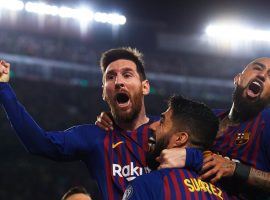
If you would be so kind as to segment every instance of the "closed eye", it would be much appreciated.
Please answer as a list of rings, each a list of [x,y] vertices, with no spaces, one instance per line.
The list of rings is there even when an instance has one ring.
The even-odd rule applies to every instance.
[[[253,67],[254,71],[255,70],[261,71],[262,69],[262,67],[256,65],[256,66]]]

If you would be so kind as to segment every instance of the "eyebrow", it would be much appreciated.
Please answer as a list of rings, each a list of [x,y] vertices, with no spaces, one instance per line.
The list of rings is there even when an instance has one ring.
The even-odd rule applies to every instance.
[[[127,67],[125,69],[124,67],[121,71],[125,72],[134,71],[134,70]],[[107,74],[115,74],[115,70],[112,69],[112,70],[107,71],[106,75]]]
[[[265,69],[267,67],[265,65],[259,62],[255,62],[252,64],[257,65]]]

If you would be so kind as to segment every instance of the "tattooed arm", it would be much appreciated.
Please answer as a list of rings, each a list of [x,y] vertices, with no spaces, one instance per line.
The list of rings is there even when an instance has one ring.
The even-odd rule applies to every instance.
[[[270,173],[255,169],[255,168],[242,164],[233,162],[227,158],[225,158],[219,155],[213,154],[204,158],[202,170],[202,174],[200,178],[203,180],[208,179],[211,177],[210,182],[214,183],[224,177],[230,177],[234,180],[239,180],[243,183],[247,183],[249,185],[269,193],[270,191]]]
[[[251,168],[250,171],[248,178],[248,179],[247,183],[253,186],[261,189],[267,192],[270,192],[270,173],[255,169],[256,168]]]

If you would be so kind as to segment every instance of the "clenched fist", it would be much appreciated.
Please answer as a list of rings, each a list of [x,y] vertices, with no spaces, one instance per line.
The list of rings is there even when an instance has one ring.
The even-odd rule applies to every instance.
[[[5,60],[0,60],[0,82],[8,82],[10,77],[10,64],[4,61]]]

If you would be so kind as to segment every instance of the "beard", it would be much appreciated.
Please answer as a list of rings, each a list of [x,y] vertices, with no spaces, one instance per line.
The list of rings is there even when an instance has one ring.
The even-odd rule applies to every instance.
[[[143,94],[140,92],[136,92],[133,97],[130,98],[131,104],[132,104],[131,107],[130,111],[124,111],[120,109],[115,101],[111,99],[107,101],[111,109],[111,113],[113,117],[113,118],[116,122],[129,123],[136,119],[141,111],[142,105]]]
[[[163,136],[165,137],[161,138],[157,141],[156,142],[155,147],[153,151],[148,151],[146,156],[146,160],[148,167],[152,170],[156,170],[160,164],[156,159],[161,154],[162,150],[166,149],[169,143],[169,136]]]
[[[243,95],[245,88],[239,87],[241,86],[236,86],[236,87],[233,93],[233,99],[235,110],[239,119],[244,121],[254,117],[266,107],[267,107],[268,103],[270,99],[265,100],[260,98],[260,96],[253,100],[243,97]]]

